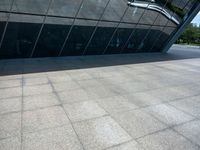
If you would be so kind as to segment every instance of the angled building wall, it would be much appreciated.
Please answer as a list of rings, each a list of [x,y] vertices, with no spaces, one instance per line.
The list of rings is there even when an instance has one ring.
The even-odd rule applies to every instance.
[[[160,52],[162,51],[166,51],[182,31],[184,28],[199,10],[200,2],[197,0],[0,0],[0,59],[11,58],[47,57],[62,56],[87,55],[115,54],[122,53]]]

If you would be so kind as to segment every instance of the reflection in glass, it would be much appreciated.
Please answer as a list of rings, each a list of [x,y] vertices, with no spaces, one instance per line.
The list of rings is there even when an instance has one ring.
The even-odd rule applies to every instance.
[[[120,21],[120,20],[128,6],[127,3],[127,1],[122,0],[118,1],[120,0],[110,0],[110,1],[106,9],[102,18],[102,20],[116,21]]]
[[[99,19],[101,16],[109,0],[85,0],[83,3],[83,4],[79,12],[78,17],[82,18],[95,19]]]
[[[53,0],[53,1],[48,14],[51,15],[62,16],[71,17],[75,17],[76,12],[77,14],[78,9],[80,6],[82,0]]]
[[[157,38],[153,44],[153,48],[152,46],[151,52],[157,52],[162,51],[165,45],[168,41],[168,40],[170,37],[170,35],[174,32],[176,28],[169,27],[165,27],[161,34],[159,35],[158,40]]]
[[[12,1],[13,0],[0,0],[0,11],[9,11],[11,7]]]
[[[133,6],[130,6],[125,15],[123,18],[123,22],[134,23],[138,23],[138,22],[145,11],[146,8],[141,8]]]
[[[143,15],[139,23],[142,24],[149,24],[149,25],[153,24],[155,20],[159,13],[158,12],[154,10],[146,9],[146,10]]]
[[[140,51],[141,52],[149,52],[150,51],[152,46],[153,46],[153,44],[158,37],[158,36],[162,34],[162,31],[163,27],[157,26],[152,26],[151,29],[148,34],[146,38],[143,42],[144,42],[144,46],[143,47]]]
[[[79,55],[113,54],[118,53],[147,52],[156,52],[161,51],[166,44],[173,35],[172,33],[178,29],[196,7],[200,5],[198,0],[0,0],[0,39],[2,39],[0,50],[0,57],[4,58],[23,57],[30,57],[30,53],[35,57]],[[7,25],[7,20],[9,21]]]
[[[115,28],[117,25],[116,23],[106,22],[100,22],[98,27],[95,33],[93,38],[92,39],[88,48],[87,49],[85,54],[88,55],[92,55],[103,54],[104,50],[106,47],[115,29]]]
[[[139,25],[136,27],[135,28],[132,35],[129,39],[124,48],[123,53],[128,53],[137,52],[144,47],[144,43],[142,42],[141,44],[141,42],[145,36],[150,27],[151,26],[143,25]]]
[[[94,30],[95,26],[97,23],[96,21],[82,20],[76,20],[74,26],[70,35],[67,41],[63,53],[62,51],[62,55],[78,55],[82,55],[87,44],[88,43],[91,36]]]
[[[46,20],[46,21],[39,39],[34,53],[33,56],[36,57],[45,57],[49,56],[53,57],[54,56],[58,56],[60,50],[64,42],[64,40],[67,35],[71,25],[72,21],[72,19],[65,19],[49,17]]]
[[[0,41],[1,43],[1,39],[3,35],[3,33],[5,28],[6,22],[8,19],[8,15],[10,14],[6,13],[0,13]]]
[[[48,8],[48,7],[50,0],[15,0],[14,3],[12,10],[14,12],[28,13],[39,14],[45,14]]]
[[[1,57],[6,58],[28,57],[29,57],[32,50],[33,46],[40,29],[41,25],[37,23],[29,23],[29,19],[35,21],[42,21],[42,18],[41,18],[37,16],[30,16],[14,15],[16,16],[11,15],[10,21],[7,27],[7,28],[0,52]],[[20,23],[19,21],[17,22],[13,19],[15,18],[21,18]],[[28,18],[28,20],[25,19]]]
[[[128,39],[133,29],[132,28],[136,25],[130,24],[125,24],[121,23],[119,26],[119,29],[118,27],[117,31],[114,36],[107,49],[105,52],[105,54],[116,54],[121,52],[123,47]]]
[[[0,42],[1,40],[5,26],[6,22],[0,22]]]

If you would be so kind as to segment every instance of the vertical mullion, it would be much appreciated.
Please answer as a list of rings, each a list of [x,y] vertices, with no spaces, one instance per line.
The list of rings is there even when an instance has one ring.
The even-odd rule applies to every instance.
[[[158,37],[154,42],[151,48],[150,49],[151,52],[153,48],[159,39],[162,34],[162,33],[167,26],[169,22],[169,20],[168,20],[162,29],[162,30]],[[185,4],[185,5],[183,9],[188,5],[189,1]],[[176,13],[176,11],[174,12],[173,13],[172,17],[174,17]],[[181,0],[180,3],[178,4],[181,4]]]
[[[126,42],[122,48],[120,53],[123,53],[124,49],[130,40],[132,36],[135,32],[135,29],[133,29]],[[134,27],[135,28],[138,26],[141,20],[147,9],[151,3],[150,1],[144,11],[140,17],[138,21]]]
[[[42,25],[41,26],[37,37],[32,50],[30,57],[33,57],[33,55],[35,51],[35,49],[37,45],[39,39],[42,31],[45,24],[46,19],[50,8],[52,4],[53,0],[50,0],[48,6],[47,10],[43,19]]]
[[[101,21],[106,9],[107,9],[108,6],[111,0],[108,0],[108,1],[101,15],[96,24],[95,29],[94,29],[92,34],[86,46],[85,47],[82,55],[85,55],[86,52],[95,34],[98,27],[100,21]]]
[[[66,44],[69,37],[71,33],[75,23],[77,17],[80,11],[84,1],[86,0],[82,0],[78,9],[75,15],[71,26],[65,39],[60,51],[58,54],[58,56],[61,56],[62,53]]]
[[[152,28],[154,25],[156,21],[160,15],[160,14],[159,12],[155,19],[153,23],[154,24],[151,24],[145,36],[141,42],[141,43],[145,43],[144,42],[149,35],[151,30],[152,30]],[[165,8],[169,0],[167,0],[165,4],[163,5],[162,10]],[[140,50],[138,49],[135,51],[137,52]]]
[[[105,54],[108,48],[108,47],[112,41],[119,27],[119,26],[121,23],[125,15],[129,8],[128,4],[127,7],[124,12],[121,18],[120,19],[120,20],[117,25],[117,26],[110,39],[107,45],[102,54]],[[131,0],[132,3],[134,0]]]
[[[0,42],[0,50],[2,46],[2,45],[5,35],[5,34],[7,30],[8,25],[11,13],[14,3],[15,0],[12,0],[12,2],[9,10],[8,17],[6,21],[6,22],[2,36]]]

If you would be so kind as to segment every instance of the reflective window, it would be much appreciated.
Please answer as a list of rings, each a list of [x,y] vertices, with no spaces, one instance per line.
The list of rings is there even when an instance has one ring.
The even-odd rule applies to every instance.
[[[53,0],[53,1],[48,14],[50,15],[63,16],[71,17],[75,17],[76,14],[80,6],[82,0]]]
[[[155,10],[146,9],[146,10],[143,15],[139,23],[142,24],[149,24],[149,25],[153,24],[155,20],[159,13]]]
[[[82,20],[77,20],[76,19],[75,24],[69,37],[66,44],[63,53],[62,51],[62,55],[83,55],[84,50],[94,30],[95,26],[97,23],[96,21]]]
[[[39,39],[35,50],[33,56],[36,57],[41,57],[54,56],[58,56],[60,50],[62,46],[70,28],[72,23],[72,19],[64,19],[51,17],[47,17],[46,21]]]
[[[183,3],[188,5],[184,5],[182,9],[183,9],[184,13],[186,14],[190,11],[192,7],[198,3],[198,0],[184,0],[185,2]]]
[[[162,50],[173,34],[182,24],[196,7],[200,5],[199,0],[0,0],[0,39],[2,39],[0,50],[0,58],[27,57],[31,56],[35,57],[57,56],[86,55],[109,54],[121,53],[144,52],[154,51],[157,52]]]
[[[22,15],[18,15],[12,14],[10,17],[9,24],[8,24],[4,39],[2,45],[0,52],[1,50],[1,55],[5,58],[27,57],[30,57],[31,52],[34,45],[35,41],[40,29],[41,25],[37,23],[41,22],[40,23],[42,22],[42,17],[34,16]],[[31,24],[30,22],[31,20]]]
[[[40,14],[45,14],[48,8],[48,7],[50,0],[15,0],[14,3],[12,10],[12,11],[17,12],[27,13]]]
[[[134,24],[127,24],[121,23],[114,36],[107,49],[105,52],[105,54],[112,54],[121,53],[123,47],[127,41],[132,31],[135,26]]]
[[[117,24],[116,23],[106,22],[100,22],[98,27],[93,37],[87,50],[85,54],[92,55],[102,54],[108,43],[115,29]]]
[[[155,43],[155,39],[156,41],[159,35],[160,36],[162,33],[163,27],[159,26],[152,26],[150,30],[147,34],[143,42],[144,42],[144,46],[143,47],[140,51],[141,52],[150,52],[151,50],[151,46],[152,48],[154,41]]]
[[[78,17],[83,18],[95,19],[99,19],[103,13],[107,3],[108,3],[109,0],[84,0],[83,4],[78,15]]]
[[[9,11],[11,7],[12,0],[0,0],[0,11]]]
[[[135,6],[130,6],[125,15],[123,18],[123,22],[135,23],[139,23],[138,22],[144,13],[146,8],[142,8]]]
[[[0,40],[1,42],[1,38],[5,28],[6,22],[8,19],[8,14],[6,13],[0,13]]]
[[[150,28],[150,26],[144,25],[138,25],[134,30],[132,35],[125,47],[125,50],[124,48],[123,53],[137,52],[144,47],[143,39],[147,33]]]
[[[104,20],[115,21],[120,21],[127,8],[128,8],[127,1],[121,0],[110,0],[110,1],[106,9],[102,19]]]
[[[165,45],[168,41],[170,37],[173,32],[173,30],[174,32],[176,28],[169,27],[165,27],[162,31],[161,33],[155,41],[153,45],[153,49],[152,47],[151,52],[157,52],[162,51]]]

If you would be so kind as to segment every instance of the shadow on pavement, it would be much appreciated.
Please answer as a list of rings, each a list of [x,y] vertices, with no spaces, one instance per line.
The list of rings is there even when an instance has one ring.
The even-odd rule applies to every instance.
[[[155,53],[129,54],[111,55],[91,56],[87,56],[65,57],[44,58],[26,59],[16,59],[4,60],[0,60],[0,76],[9,75],[25,74],[30,73],[37,73],[53,71],[71,70],[74,69],[83,69],[99,67],[113,66],[120,65],[132,64],[145,63],[176,60],[187,59],[196,58],[200,58],[200,49],[196,48],[189,47],[183,46],[173,46],[168,53]]]

